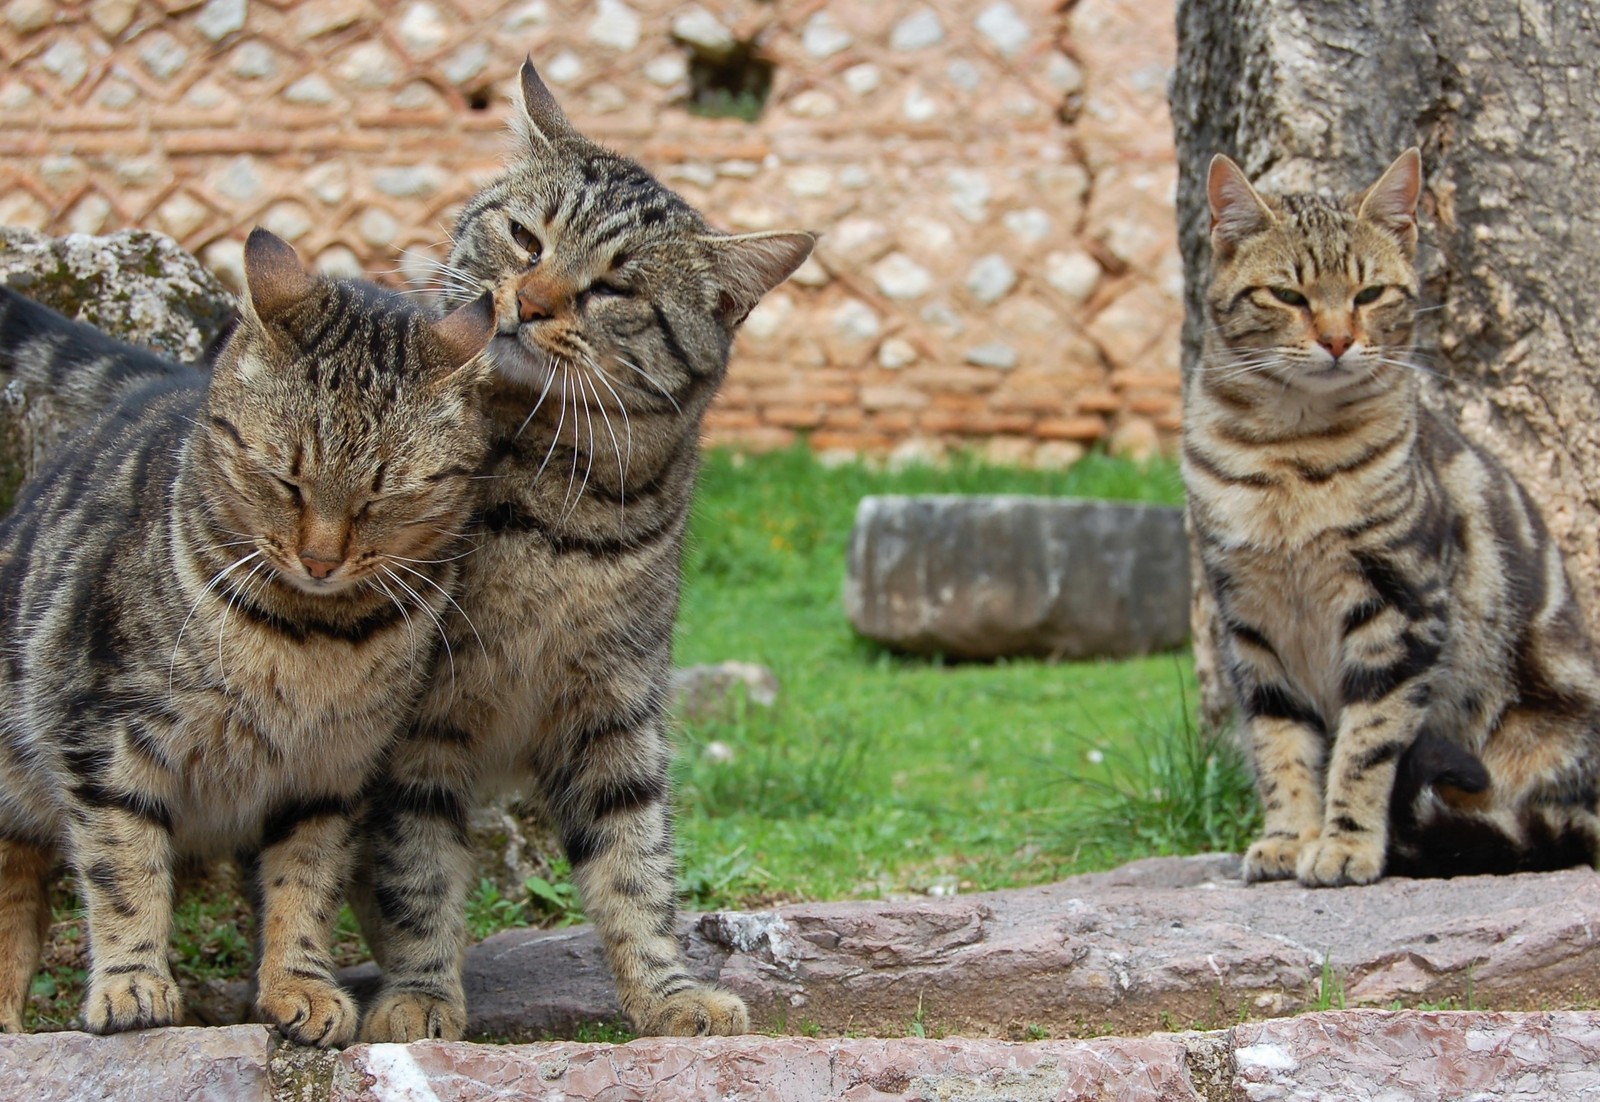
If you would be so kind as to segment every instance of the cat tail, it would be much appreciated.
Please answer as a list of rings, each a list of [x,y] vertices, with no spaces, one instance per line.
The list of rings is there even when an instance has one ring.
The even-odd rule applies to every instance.
[[[0,286],[0,384],[31,407],[39,406],[42,419],[63,435],[85,426],[140,385],[153,379],[191,374],[195,369],[138,346],[113,338],[90,325],[69,318],[6,287]]]
[[[1596,822],[1592,809],[1552,805],[1521,808],[1512,823],[1488,811],[1492,777],[1478,755],[1443,735],[1424,730],[1398,762],[1391,804],[1390,843],[1386,863],[1386,874],[1423,878],[1445,878],[1462,875],[1498,875],[1528,871],[1550,871],[1594,862],[1597,841]]]

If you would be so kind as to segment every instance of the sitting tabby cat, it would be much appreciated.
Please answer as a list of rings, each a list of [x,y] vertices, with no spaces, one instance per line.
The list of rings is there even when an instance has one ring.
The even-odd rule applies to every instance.
[[[1528,495],[1502,466],[1419,402],[1419,373],[1410,360],[1418,292],[1415,208],[1421,188],[1421,157],[1411,149],[1366,191],[1343,203],[1306,194],[1263,199],[1228,158],[1215,157],[1209,174],[1212,256],[1205,352],[1185,396],[1184,469],[1192,527],[1218,611],[1223,654],[1238,700],[1265,810],[1265,835],[1246,852],[1245,873],[1252,881],[1293,877],[1314,886],[1368,883],[1388,872],[1441,875],[1558,867],[1594,860],[1600,833],[1596,807],[1600,754],[1600,671],[1571,594],[1560,554]]]
[[[174,860],[258,847],[261,897],[257,1009],[294,1041],[345,1044],[357,1031],[356,1009],[332,978],[328,941],[350,866],[362,784],[413,708],[441,644],[435,630],[461,566],[460,530],[470,514],[483,442],[484,350],[493,325],[487,296],[434,323],[373,289],[308,277],[289,245],[258,229],[246,243],[244,315],[207,376],[157,360],[123,362],[124,346],[6,292],[4,330],[32,366],[93,364],[127,399],[61,448],[0,526],[0,975],[0,1028],[17,1030],[48,922],[47,878],[60,854],[74,865],[87,908],[91,958],[82,1024],[101,1033],[169,1024],[179,1019],[180,997],[167,964]]]
[[[528,784],[553,818],[617,982],[622,1006],[642,1033],[734,1033],[747,1029],[747,1013],[738,997],[697,984],[688,973],[677,935],[675,857],[669,805],[667,703],[683,539],[696,478],[701,418],[723,378],[735,331],[759,299],[806,260],[814,239],[804,232],[724,235],[634,162],[589,143],[568,122],[529,62],[522,68],[516,125],[521,157],[467,205],[456,226],[446,281],[461,298],[493,291],[499,328],[489,350],[498,376],[491,405],[492,480],[476,532],[481,548],[464,563],[460,613],[446,624],[456,655],[456,677],[435,676],[413,726],[372,791],[357,909],[386,980],[362,1024],[365,1039],[460,1038],[466,1022],[460,969],[472,859],[464,829],[468,810],[499,786]]]

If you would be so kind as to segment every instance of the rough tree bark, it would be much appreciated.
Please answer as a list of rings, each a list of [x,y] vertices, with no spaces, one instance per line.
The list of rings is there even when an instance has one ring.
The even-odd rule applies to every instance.
[[[1214,152],[1227,152],[1268,189],[1350,191],[1369,183],[1404,147],[1420,145],[1425,165],[1422,266],[1427,304],[1418,360],[1435,370],[1426,398],[1457,415],[1465,431],[1501,457],[1531,492],[1563,547],[1592,632],[1600,631],[1600,282],[1600,10],[1566,0],[1179,0],[1179,53],[1171,93],[1180,169],[1178,207],[1188,298],[1184,363],[1186,380],[1195,360],[1201,329],[1200,299],[1208,257],[1204,171]],[[1207,719],[1223,723],[1230,701],[1214,670],[1207,604],[1196,597],[1195,646]]]

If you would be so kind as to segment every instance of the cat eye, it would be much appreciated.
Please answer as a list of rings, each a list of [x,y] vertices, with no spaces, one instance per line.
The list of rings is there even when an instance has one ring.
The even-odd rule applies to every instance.
[[[512,237],[517,246],[527,252],[530,267],[536,264],[542,258],[542,245],[537,237],[528,229],[519,222],[511,219],[509,226]]]
[[[1365,287],[1355,295],[1353,299],[1355,305],[1362,306],[1373,303],[1383,294],[1385,287],[1381,285]]]
[[[592,294],[610,297],[627,297],[632,293],[629,289],[607,281],[596,281],[589,286],[588,291]]]
[[[302,493],[300,487],[296,484],[286,479],[280,477],[274,476],[280,487],[286,491],[297,508],[302,507],[304,503]]]
[[[1297,291],[1288,288],[1278,287],[1268,287],[1269,292],[1279,301],[1287,305],[1298,307],[1306,306],[1308,301],[1304,295]]]

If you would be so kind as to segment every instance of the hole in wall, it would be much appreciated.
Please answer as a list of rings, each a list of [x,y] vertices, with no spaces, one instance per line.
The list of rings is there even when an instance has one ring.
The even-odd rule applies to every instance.
[[[690,48],[688,62],[689,97],[688,106],[691,113],[706,117],[733,117],[749,122],[760,118],[771,91],[775,64],[759,54],[755,45],[749,42],[736,42],[731,48],[714,56]]]

